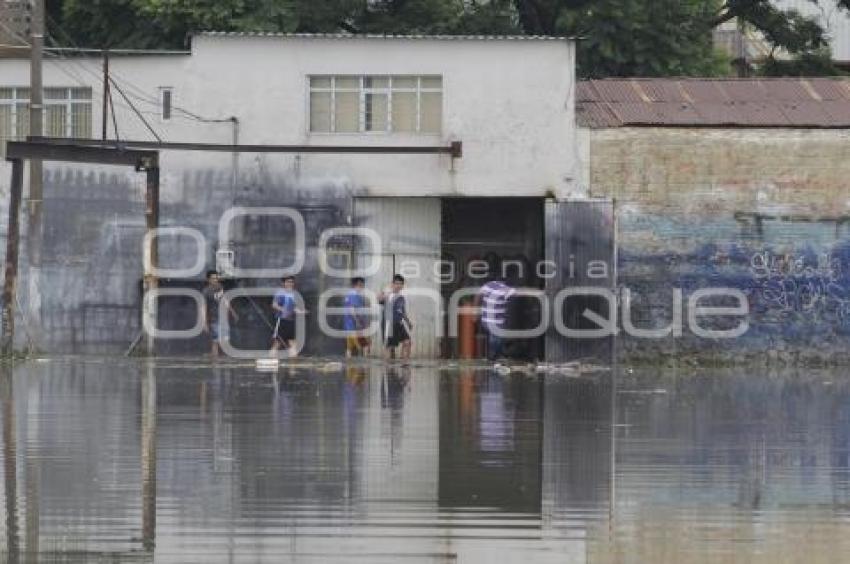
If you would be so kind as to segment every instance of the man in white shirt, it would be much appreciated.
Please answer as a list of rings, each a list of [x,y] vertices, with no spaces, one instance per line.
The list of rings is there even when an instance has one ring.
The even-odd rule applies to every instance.
[[[486,283],[482,286],[477,297],[477,302],[481,310],[481,322],[488,335],[487,359],[494,360],[501,357],[503,353],[504,339],[494,333],[494,328],[503,328],[507,320],[508,302],[515,291],[503,281],[497,279]]]

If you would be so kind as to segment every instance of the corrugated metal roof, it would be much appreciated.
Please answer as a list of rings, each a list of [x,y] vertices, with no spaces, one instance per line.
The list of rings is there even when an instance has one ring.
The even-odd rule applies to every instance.
[[[272,32],[237,32],[203,31],[192,34],[196,36],[219,37],[262,37],[285,38],[312,39],[391,39],[418,40],[500,40],[523,41],[567,41],[575,38],[568,37],[533,35],[453,35],[405,34],[362,34],[340,33],[294,33]]]
[[[576,93],[578,122],[581,126],[595,128],[634,126],[681,126],[850,128],[850,80],[825,78],[713,79],[698,78],[692,79],[635,78],[580,81]]]

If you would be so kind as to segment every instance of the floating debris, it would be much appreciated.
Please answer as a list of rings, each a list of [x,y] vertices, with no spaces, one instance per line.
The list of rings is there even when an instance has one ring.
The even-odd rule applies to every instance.
[[[277,371],[279,364],[279,360],[276,358],[261,358],[256,360],[256,369],[259,371]]]

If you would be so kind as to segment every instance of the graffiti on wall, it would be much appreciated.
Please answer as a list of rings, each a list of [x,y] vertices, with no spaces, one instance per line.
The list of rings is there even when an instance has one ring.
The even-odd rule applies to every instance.
[[[752,254],[749,267],[753,280],[754,296],[766,312],[781,313],[795,313],[810,316],[814,319],[850,324],[850,278],[848,274],[848,264],[835,252],[778,254],[765,250]]]

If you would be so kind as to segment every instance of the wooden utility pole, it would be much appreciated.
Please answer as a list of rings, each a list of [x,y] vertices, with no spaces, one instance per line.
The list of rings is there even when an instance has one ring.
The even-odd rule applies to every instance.
[[[43,213],[43,169],[41,160],[35,159],[30,162],[30,185],[28,204],[29,211],[27,241],[29,271],[28,282],[28,312],[24,313],[32,334],[36,336],[41,335],[41,311],[40,270],[42,261]],[[42,62],[43,58],[44,36],[45,4],[44,0],[32,0],[32,7],[30,35],[31,51],[30,82],[30,135],[41,137],[44,131],[43,124],[44,115]]]
[[[24,161],[16,158],[12,163],[12,176],[10,188],[10,194],[9,211],[7,227],[7,246],[5,260],[5,273],[2,295],[2,335],[0,335],[0,353],[7,355],[12,354],[14,347],[14,329],[15,321],[14,316],[17,286],[19,235],[19,214],[21,199]]]
[[[107,140],[108,133],[109,111],[109,96],[110,92],[109,77],[109,54],[108,50],[103,50],[103,84],[102,107],[102,140]]]
[[[44,37],[44,0],[32,0],[32,9],[30,34],[31,48],[30,83],[30,136],[43,137],[43,118],[44,114],[43,95],[43,79],[42,68]],[[42,186],[42,161],[35,159],[30,161],[30,205],[31,219],[36,215],[40,216],[43,191]],[[32,248],[30,252],[32,257]]]

